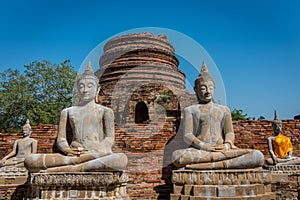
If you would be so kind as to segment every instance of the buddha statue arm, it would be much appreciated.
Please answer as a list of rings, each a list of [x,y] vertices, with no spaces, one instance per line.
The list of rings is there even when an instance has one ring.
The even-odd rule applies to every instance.
[[[76,155],[76,152],[71,149],[67,141],[66,136],[67,123],[68,117],[68,111],[66,109],[61,112],[61,113],[59,125],[57,141],[57,145],[59,149],[63,152],[68,155]]]
[[[33,140],[31,145],[32,149],[31,147],[31,153],[33,154],[37,153],[37,141],[35,140]]]
[[[212,145],[208,143],[206,143],[202,141],[195,136],[193,132],[193,119],[192,112],[190,108],[185,108],[184,111],[184,116],[185,122],[184,120],[185,125],[184,134],[183,138],[186,143],[194,147],[195,148],[203,150],[210,151],[212,150]]]
[[[224,134],[224,143],[220,145],[216,146],[211,149],[214,151],[222,151],[230,149],[236,149],[238,148],[234,145],[234,141],[235,137],[233,128],[232,121],[231,113],[229,108],[226,108],[226,110],[224,114],[224,117],[222,123],[222,130]]]
[[[269,137],[268,140],[268,148],[274,163],[276,164],[278,161],[278,160],[273,150],[273,141],[274,137]]]
[[[7,160],[8,159],[15,156],[17,153],[18,140],[17,139],[14,143],[13,148],[13,150],[0,161],[0,166],[6,165],[5,164],[5,163]]]
[[[108,108],[107,108],[104,113],[103,122],[104,135],[104,139],[101,142],[101,151],[103,151],[106,153],[112,153],[112,151],[111,151],[114,141],[114,136],[115,132],[114,125],[114,115],[112,109]]]
[[[226,143],[230,145],[230,148],[236,147],[234,146],[234,142],[235,138],[232,122],[231,112],[229,108],[226,108],[224,123],[223,131],[225,136],[225,145]]]

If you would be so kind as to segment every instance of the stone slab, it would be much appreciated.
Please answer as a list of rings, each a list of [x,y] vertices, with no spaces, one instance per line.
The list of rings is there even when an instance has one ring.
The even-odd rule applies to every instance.
[[[213,186],[206,186],[198,185],[194,185],[193,188],[193,196],[208,196],[212,197],[213,196],[217,196],[217,187]]]
[[[59,199],[77,199],[120,200],[127,199],[129,198],[126,191],[126,187],[128,179],[127,172],[123,171],[115,171],[113,172],[79,172],[57,173],[34,173],[30,174],[30,190],[28,199],[38,199],[42,200]]]
[[[177,185],[232,185],[255,184],[267,184],[271,183],[272,177],[268,170],[257,169],[235,170],[189,170],[182,169],[178,170],[174,170],[172,173],[172,182]]]
[[[186,199],[191,200],[214,199],[253,199],[257,200],[264,199],[268,200],[275,199],[276,195],[271,192],[271,188],[272,176],[270,172],[266,170],[260,169],[232,170],[188,170],[182,169],[173,171],[172,179],[174,191],[174,194],[171,194],[171,200],[181,200]]]
[[[175,195],[171,194],[170,199],[171,200],[274,200],[276,199],[276,195],[273,193],[266,193],[268,194],[264,194],[255,196],[244,196],[226,197],[201,197],[197,196]]]
[[[271,171],[272,174],[300,174],[300,165],[268,165],[266,168]]]
[[[15,177],[0,177],[0,185],[21,185],[27,182],[27,178],[29,177],[26,176],[19,176]]]
[[[184,185],[184,194],[186,195],[190,195],[192,191],[193,187],[193,185]]]
[[[68,172],[46,173],[30,173],[30,184],[36,186],[42,187],[43,186],[48,187],[53,186],[57,187],[60,186],[64,187],[65,186],[71,187],[75,186],[92,186],[90,187],[97,186],[106,186],[118,184],[127,183],[128,179],[127,172],[123,171],[117,171],[113,172]]]

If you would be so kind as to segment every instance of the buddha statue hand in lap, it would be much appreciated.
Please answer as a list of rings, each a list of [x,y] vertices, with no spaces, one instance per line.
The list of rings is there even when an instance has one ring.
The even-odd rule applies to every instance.
[[[79,98],[79,103],[75,106],[64,109],[61,113],[56,144],[58,147],[65,155],[59,154],[32,154],[25,159],[25,165],[29,172],[76,172],[99,171],[115,171],[124,170],[127,165],[127,156],[122,153],[112,153],[112,148],[114,141],[114,115],[112,109],[98,104],[95,101],[98,89],[99,79],[93,74],[91,66],[89,62],[83,74],[81,74],[77,80],[77,86]],[[69,144],[67,140],[67,130],[71,130],[72,139]]]
[[[282,121],[278,119],[276,111],[274,113],[274,119],[272,123],[272,126],[274,131],[274,135],[268,138],[268,143],[269,153],[271,154],[271,158],[267,159],[266,161],[268,165],[299,165],[300,163],[300,158],[292,156],[293,151],[293,147],[290,138],[286,136],[282,133]]]
[[[264,161],[264,157],[262,153],[257,150],[237,148],[234,144],[235,137],[232,123],[231,112],[228,107],[214,103],[213,98],[215,86],[213,78],[210,75],[204,62],[203,61],[201,72],[199,76],[195,81],[194,89],[199,103],[185,108],[184,111],[184,128],[183,139],[190,147],[186,149],[177,150],[173,152],[172,157],[174,161],[174,165],[179,168],[184,167],[187,169],[240,169],[261,167]]]

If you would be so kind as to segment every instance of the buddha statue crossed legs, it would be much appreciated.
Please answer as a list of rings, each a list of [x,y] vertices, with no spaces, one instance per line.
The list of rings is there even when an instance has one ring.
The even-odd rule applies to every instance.
[[[194,89],[196,93],[199,103],[188,107],[184,109],[184,141],[191,146],[187,149],[175,150],[172,155],[174,161],[174,165],[178,167],[184,167],[187,169],[240,169],[261,167],[264,161],[264,157],[262,153],[257,150],[237,148],[234,144],[235,135],[234,134],[230,109],[225,106],[213,103],[214,87],[215,87],[213,78],[211,77],[205,64],[203,63],[200,76],[195,81],[195,85]]]
[[[89,62],[83,74],[78,79],[77,84],[78,92],[80,100],[78,105],[67,108],[62,111],[60,119],[57,141],[57,145],[59,148],[65,155],[57,154],[32,154],[25,159],[25,165],[29,172],[37,172],[41,171],[48,172],[76,172],[99,171],[113,171],[124,170],[127,165],[127,158],[125,154],[121,153],[112,153],[111,149],[114,142],[114,115],[112,109],[95,103],[95,99],[98,90],[97,89],[99,81],[97,77],[93,73]],[[67,130],[71,128],[72,134],[72,140],[70,145],[67,140]]]

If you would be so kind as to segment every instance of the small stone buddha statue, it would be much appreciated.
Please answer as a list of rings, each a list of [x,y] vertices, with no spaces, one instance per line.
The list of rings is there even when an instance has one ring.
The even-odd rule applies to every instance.
[[[112,109],[98,104],[95,101],[98,89],[99,79],[93,74],[91,66],[89,62],[83,74],[80,75],[77,81],[78,94],[80,99],[77,105],[65,109],[61,112],[57,140],[57,147],[65,154],[32,154],[25,159],[25,165],[29,172],[77,172],[100,171],[117,171],[124,170],[127,165],[127,156],[122,153],[112,153],[112,148],[114,141],[114,136],[115,132],[114,127],[114,115]],[[72,138],[70,144],[67,140],[67,130],[71,130]]]
[[[231,112],[228,107],[214,103],[213,100],[215,85],[214,81],[209,72],[204,62],[203,61],[201,72],[199,76],[195,81],[194,89],[199,103],[185,108],[184,111],[184,141],[190,146],[186,149],[175,150],[172,155],[174,161],[174,165],[179,168],[184,167],[187,169],[240,169],[261,167],[264,161],[264,157],[262,153],[257,150],[237,148],[234,144],[235,136],[232,123]]]
[[[29,119],[27,119],[25,124],[22,128],[23,138],[15,141],[13,146],[13,150],[0,161],[0,166],[3,167],[24,167],[24,163],[25,157],[29,156],[30,154],[38,152],[37,151],[37,142],[34,138],[30,138],[32,131],[30,124]]]
[[[293,147],[290,138],[286,136],[282,133],[282,121],[277,119],[279,118],[278,117],[276,111],[274,113],[274,119],[272,123],[272,126],[274,131],[274,135],[268,138],[268,145],[269,151],[271,155],[271,158],[267,159],[266,161],[268,165],[299,165],[300,163],[300,158],[292,156],[293,151]]]

